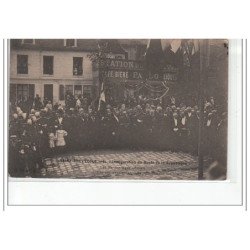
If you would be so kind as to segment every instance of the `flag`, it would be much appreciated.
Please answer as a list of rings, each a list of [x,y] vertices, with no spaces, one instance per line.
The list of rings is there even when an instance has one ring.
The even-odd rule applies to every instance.
[[[180,48],[179,44],[180,46],[179,40],[169,39],[161,39],[161,44],[164,56],[163,63],[165,67],[167,65],[178,66],[177,60],[179,55],[180,50],[177,50]],[[172,43],[172,47],[171,45]]]
[[[150,39],[148,42],[145,54],[146,60],[147,58],[151,59],[153,59],[149,57],[155,57],[156,55],[160,56],[158,55],[162,56],[163,53],[161,41],[160,39]]]
[[[155,74],[160,72],[162,68],[163,58],[164,57],[162,48],[161,41],[160,39],[150,39],[148,42],[147,48],[145,54],[145,60],[147,73]]]
[[[191,56],[191,46],[189,41],[185,41],[185,39],[182,43],[183,58],[183,62],[184,66],[190,67],[191,66],[190,62]]]
[[[190,39],[186,41],[185,40],[184,47],[184,48],[190,56],[192,56],[197,52],[199,51],[199,41],[196,39]]]
[[[193,55],[197,52],[199,51],[199,43],[198,39],[193,39],[192,43],[193,41],[192,53],[191,54]]]
[[[151,39],[148,39],[147,44],[145,55],[147,53],[148,47],[149,49]]]
[[[98,108],[98,112],[99,110],[100,112],[101,104],[103,101],[105,104],[106,101],[104,89],[104,82],[102,82],[101,90],[100,95]]]
[[[185,40],[182,42],[182,46],[183,56],[184,65],[190,67],[192,64],[193,59],[195,54],[199,51],[199,41],[196,39],[188,39],[190,40]]]
[[[162,49],[165,53],[166,49],[167,51],[168,49],[171,45],[172,40],[170,39],[161,39],[161,43]]]
[[[170,43],[171,47],[171,49],[175,54],[178,50],[179,48],[180,50],[182,41],[181,39],[175,39]]]

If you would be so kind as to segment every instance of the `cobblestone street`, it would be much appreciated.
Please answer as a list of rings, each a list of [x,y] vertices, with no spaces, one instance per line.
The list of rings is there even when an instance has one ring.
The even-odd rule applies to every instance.
[[[94,179],[122,179],[163,180],[197,180],[198,172],[197,166],[198,167],[197,159],[198,158],[186,153],[164,152],[142,151],[114,151],[102,150],[98,151],[79,152],[45,159],[45,163],[46,169],[41,170],[41,176],[44,178],[71,178]]]

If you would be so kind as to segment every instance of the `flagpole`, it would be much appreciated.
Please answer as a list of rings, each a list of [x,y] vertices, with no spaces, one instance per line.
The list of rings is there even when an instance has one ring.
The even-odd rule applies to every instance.
[[[199,68],[200,66],[199,85],[199,108],[200,112],[199,121],[199,131],[198,150],[198,180],[202,180],[203,179],[204,167],[204,120],[204,86],[207,82],[207,68],[208,56],[207,54],[209,42],[206,38],[206,40],[199,40],[200,54],[200,61]]]
[[[102,93],[104,90],[105,73],[107,70],[106,60],[105,60],[106,58],[105,51],[102,44],[102,46],[101,46],[98,41],[98,55],[99,71],[99,83],[101,83],[101,89],[99,89],[99,98],[98,107],[98,111],[100,111],[101,103],[101,97]],[[104,67],[102,70],[100,67],[100,62],[103,58],[104,62]]]
[[[101,89],[100,93],[99,98],[98,111],[100,111],[101,101],[102,93],[104,90],[104,82],[102,81]]]
[[[101,88],[99,96],[99,100],[98,107],[98,111],[100,111],[101,98],[102,88],[104,86],[101,86]],[[103,84],[103,83],[102,82],[102,84]]]

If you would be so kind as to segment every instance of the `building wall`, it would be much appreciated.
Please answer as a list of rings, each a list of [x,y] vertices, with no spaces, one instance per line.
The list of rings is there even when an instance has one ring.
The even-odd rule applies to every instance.
[[[88,56],[91,52],[89,51],[98,51],[97,40],[89,40],[83,39],[77,40],[77,46],[73,47],[64,47],[64,39],[45,39],[43,40],[37,40],[32,44],[21,44],[11,47],[10,58],[10,83],[13,85],[18,85],[31,84],[32,95],[39,94],[42,99],[44,98],[44,88],[46,84],[53,84],[53,101],[54,103],[59,101],[59,93],[60,85],[64,86],[69,85],[73,86],[80,85],[88,87],[93,87],[93,92],[95,92],[95,96],[98,96],[99,86],[99,73],[97,70],[93,70],[92,63]],[[227,90],[227,76],[228,72],[227,67],[227,50],[222,44],[226,45],[227,41],[223,40],[211,40],[210,47],[210,68],[212,69],[216,84],[211,84],[211,86],[215,86],[218,90],[221,85],[225,87],[220,88],[222,93]],[[124,39],[119,41],[126,52],[129,60],[144,60],[144,57],[146,49],[147,40]],[[28,55],[28,75],[17,74],[17,54],[24,55]],[[43,55],[54,56],[54,75],[43,75]],[[73,76],[73,57],[83,57],[83,76]],[[115,57],[115,54],[111,54],[110,57]],[[114,80],[119,84],[119,79]],[[16,43],[17,41],[13,40],[12,42]],[[89,91],[84,88],[84,91]],[[186,85],[187,88],[191,88]]]
[[[88,56],[89,52],[67,51],[50,51],[28,50],[11,50],[10,57],[10,84],[35,84],[35,94],[39,94],[42,99],[44,98],[44,84],[53,84],[53,102],[59,102],[59,84],[68,85],[82,85],[89,86],[93,85],[93,80],[92,63]],[[17,74],[17,55],[28,55],[28,74]],[[47,56],[54,56],[53,71],[53,75],[43,75],[43,56]],[[73,57],[83,57],[83,76],[73,76]]]

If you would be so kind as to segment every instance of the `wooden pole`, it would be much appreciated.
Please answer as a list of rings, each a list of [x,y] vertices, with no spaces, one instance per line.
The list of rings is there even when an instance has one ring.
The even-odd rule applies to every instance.
[[[204,95],[204,86],[206,85],[207,81],[207,76],[208,56],[209,40],[207,39],[205,40],[201,40],[199,41],[200,47],[200,63],[199,68],[200,66],[199,87],[199,109],[200,113],[199,120],[199,130],[198,151],[198,180],[202,180],[203,179],[204,167],[204,100],[205,102]]]

